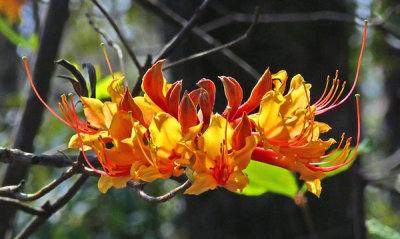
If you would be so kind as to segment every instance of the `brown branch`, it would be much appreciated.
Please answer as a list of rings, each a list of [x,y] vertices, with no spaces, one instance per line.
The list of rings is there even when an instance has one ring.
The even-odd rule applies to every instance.
[[[115,22],[108,13],[105,9],[101,4],[99,4],[97,0],[91,0],[95,6],[99,9],[106,18],[118,36],[128,53],[130,57],[133,61],[135,65],[138,70],[140,75],[144,70],[140,63],[139,62],[134,52],[130,47],[127,41],[121,32],[119,28]]]
[[[46,202],[42,207],[45,213],[42,215],[38,216],[31,220],[31,221],[22,231],[16,238],[20,239],[27,238],[35,232],[37,228],[43,224],[47,219],[60,209],[70,201],[73,197],[79,190],[88,178],[89,176],[85,175],[81,175],[78,179],[64,195],[59,198],[52,204]]]
[[[169,56],[172,51],[176,49],[177,45],[186,37],[189,32],[194,26],[210,4],[212,0],[204,0],[200,7],[196,9],[195,13],[192,16],[189,21],[187,21],[182,29],[165,45],[158,55],[153,61],[153,64],[160,60],[165,58]]]
[[[183,27],[187,24],[187,21],[168,7],[162,3],[158,1],[140,0],[131,0],[140,3],[143,7],[147,8],[160,17],[166,21],[172,24]],[[244,72],[242,73],[246,75],[250,78],[252,78],[257,81],[260,75],[252,66],[251,66],[245,61],[236,55],[230,50],[225,48],[220,51],[223,57],[227,58],[230,62],[230,69],[235,68]],[[221,45],[221,43],[198,27],[192,27],[191,34],[193,35],[201,42],[211,47],[217,47]],[[249,82],[249,85],[253,82]]]
[[[0,197],[0,201],[8,205],[25,212],[34,215],[39,216],[43,216],[45,213],[46,212],[42,209],[38,209],[26,204],[20,202],[19,200],[6,197]]]
[[[71,177],[75,174],[76,170],[75,171],[73,167],[71,167],[58,178],[54,180],[47,185],[45,186],[35,193],[31,194],[22,193],[21,191],[21,187],[19,185],[15,186],[9,186],[1,188],[0,189],[0,196],[4,196],[16,199],[20,201],[33,201],[38,199],[50,192],[63,182]]]
[[[109,46],[114,48],[117,53],[119,60],[120,65],[123,75],[125,75],[125,66],[123,60],[123,54],[121,49],[119,45],[109,38],[107,32],[101,28],[97,26],[91,14],[90,13],[86,13],[86,15],[88,22],[96,32],[97,32],[103,37],[105,41]]]
[[[184,192],[187,188],[189,188],[192,184],[189,179],[186,182],[170,191],[162,196],[154,197],[147,194],[143,191],[144,184],[137,184],[131,181],[129,181],[127,185],[135,189],[139,197],[145,201],[152,203],[161,203],[167,201],[171,199],[180,193]]]
[[[162,68],[165,70],[178,65],[189,62],[196,59],[203,57],[210,54],[214,53],[223,49],[231,47],[241,42],[246,39],[250,35],[254,28],[258,20],[259,12],[258,8],[256,8],[252,23],[251,24],[244,34],[236,39],[223,45],[211,49],[198,53],[194,54],[190,56],[179,60],[169,64]]]
[[[71,166],[77,161],[78,156],[74,155],[71,155],[67,157],[63,155],[57,155],[35,154],[29,153],[16,149],[11,149],[3,147],[0,147],[0,162],[5,163],[9,163],[25,165],[37,165],[55,167],[59,168]],[[93,166],[100,166],[96,156],[91,156],[87,155],[89,160]],[[72,162],[69,158],[73,158]]]

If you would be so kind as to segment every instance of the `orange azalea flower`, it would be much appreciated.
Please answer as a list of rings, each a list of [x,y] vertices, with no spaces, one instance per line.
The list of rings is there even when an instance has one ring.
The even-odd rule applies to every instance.
[[[9,23],[13,23],[19,21],[20,18],[19,15],[20,10],[21,6],[25,4],[28,0],[4,0],[0,1],[0,13],[3,13],[7,19]]]
[[[184,193],[197,195],[205,191],[214,189],[218,186],[223,187],[231,191],[241,191],[249,182],[247,175],[242,172],[250,162],[251,153],[256,146],[256,137],[251,135],[251,124],[245,112],[243,119],[234,130],[226,119],[219,115],[213,115],[211,121],[210,125],[203,135],[198,138],[198,149],[195,153],[196,157],[194,164],[190,167],[193,172],[194,179],[193,185]]]

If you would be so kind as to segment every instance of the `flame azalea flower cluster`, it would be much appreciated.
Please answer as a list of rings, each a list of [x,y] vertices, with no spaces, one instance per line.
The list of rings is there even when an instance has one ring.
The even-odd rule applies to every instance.
[[[0,14],[1,12],[5,16],[8,21],[8,22],[13,23],[19,21],[19,14],[21,6],[25,4],[28,0],[1,0],[0,3]]]
[[[83,151],[94,150],[103,170],[99,170],[93,167],[84,155],[89,166],[101,175],[98,185],[100,191],[104,193],[112,186],[117,188],[124,187],[128,180],[151,182],[160,178],[177,177],[185,173],[193,184],[185,193],[198,194],[221,187],[233,192],[242,190],[250,181],[244,172],[251,159],[287,169],[299,173],[311,192],[319,196],[321,191],[320,180],[327,172],[335,170],[348,164],[355,158],[360,138],[360,121],[358,97],[357,98],[358,134],[356,149],[351,153],[350,144],[351,138],[345,139],[344,134],[335,150],[327,155],[326,151],[337,142],[333,139],[323,140],[319,136],[331,129],[326,123],[316,121],[315,117],[343,103],[351,94],[357,81],[359,67],[354,85],[347,95],[340,99],[346,83],[340,84],[338,73],[331,83],[328,78],[325,92],[314,104],[310,103],[310,84],[306,83],[301,75],[297,75],[292,78],[288,90],[286,86],[288,79],[286,70],[273,74],[267,69],[254,88],[248,100],[242,103],[242,90],[238,82],[230,77],[221,77],[228,103],[225,111],[221,114],[213,112],[216,92],[214,83],[207,79],[201,79],[197,84],[199,88],[191,92],[182,93],[182,80],[168,85],[162,73],[163,60],[153,65],[143,77],[142,89],[145,95],[132,97],[128,87],[123,87],[122,78],[115,78],[108,87],[111,101],[103,102],[94,98],[80,97],[86,120],[80,119],[77,115],[72,97],[63,95],[60,108],[64,118],[57,115],[45,104],[58,118],[78,132],[70,139],[69,146]],[[334,154],[338,156],[328,161],[324,160]],[[36,88],[30,78],[35,93]]]

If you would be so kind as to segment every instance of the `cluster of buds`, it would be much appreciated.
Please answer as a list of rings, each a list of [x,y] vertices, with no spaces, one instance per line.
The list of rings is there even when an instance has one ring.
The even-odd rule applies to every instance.
[[[81,149],[89,166],[101,175],[98,185],[100,191],[104,193],[112,186],[117,188],[124,187],[129,180],[151,182],[160,178],[164,179],[181,176],[184,172],[193,184],[185,193],[198,194],[220,187],[234,192],[241,191],[250,182],[244,171],[252,159],[287,169],[299,173],[311,192],[319,196],[321,188],[320,179],[325,176],[325,172],[333,171],[352,162],[356,154],[360,137],[360,123],[359,104],[357,96],[358,135],[356,149],[352,152],[350,145],[351,138],[345,139],[344,134],[336,150],[328,154],[325,152],[337,141],[333,139],[321,140],[319,135],[331,129],[327,124],[315,121],[315,117],[342,104],[353,92],[357,79],[348,94],[340,99],[346,83],[340,84],[337,73],[331,84],[328,77],[326,90],[316,103],[310,104],[310,92],[311,84],[306,83],[301,75],[297,75],[292,78],[289,89],[286,91],[287,73],[283,71],[273,74],[267,69],[257,83],[248,100],[242,103],[242,89],[238,82],[231,77],[219,77],[223,84],[228,104],[224,112],[220,114],[213,112],[216,92],[214,83],[207,79],[202,79],[197,83],[198,89],[182,93],[182,80],[169,85],[162,74],[163,59],[154,64],[144,75],[142,83],[143,96],[132,96],[128,87],[123,85],[123,78],[114,77],[108,88],[111,101],[103,102],[96,98],[80,97],[86,120],[80,119],[77,115],[72,96],[62,96],[61,110],[63,118],[59,116],[46,105],[62,121],[78,133],[70,139],[69,148]],[[103,170],[92,167],[84,152],[89,150],[94,150]],[[337,157],[327,161],[325,159],[341,150]],[[36,89],[30,78],[35,93]]]

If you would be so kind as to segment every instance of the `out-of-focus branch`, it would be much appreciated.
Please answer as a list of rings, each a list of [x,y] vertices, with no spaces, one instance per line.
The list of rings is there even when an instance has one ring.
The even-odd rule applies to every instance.
[[[97,0],[91,0],[96,7],[101,11],[108,21],[118,36],[128,53],[130,57],[133,61],[135,65],[138,70],[140,75],[144,70],[140,63],[139,62],[134,52],[130,47],[127,41],[121,32],[119,28],[115,22],[105,9],[101,4],[99,4]]]
[[[27,238],[35,232],[39,226],[40,226],[52,215],[60,209],[72,199],[82,186],[88,178],[89,176],[85,175],[81,175],[78,179],[64,195],[59,198],[53,203],[46,202],[42,207],[45,213],[31,220],[31,221],[22,231],[16,238],[20,239]]]
[[[195,59],[200,58],[213,53],[232,46],[241,42],[246,39],[250,35],[254,28],[258,20],[259,15],[259,11],[257,7],[254,15],[252,23],[251,24],[244,34],[238,38],[230,42],[225,44],[205,51],[198,53],[197,53],[174,62],[167,65],[163,68],[164,70],[184,63],[189,62]]]
[[[158,1],[140,0],[131,0],[138,3],[144,7],[152,11],[152,12],[171,24],[183,27],[187,24],[187,21],[164,4]],[[256,81],[261,75],[251,66],[245,61],[236,55],[230,50],[225,48],[220,51],[223,57],[229,60],[230,69],[235,68],[242,71],[246,75],[250,78],[252,78]],[[217,47],[221,45],[221,43],[198,27],[192,27],[191,33],[195,36],[197,40],[206,45],[210,47]],[[252,82],[248,82],[249,87]],[[246,86],[246,82],[244,82],[244,86]]]
[[[118,56],[121,69],[122,72],[125,76],[125,66],[123,60],[123,54],[121,49],[119,45],[109,38],[108,35],[105,30],[97,26],[91,14],[90,13],[86,13],[86,16],[88,20],[88,22],[96,32],[98,32],[104,39],[109,46],[114,48],[116,51]]]
[[[5,196],[9,197],[14,198],[20,201],[33,201],[38,199],[50,192],[63,182],[73,176],[77,170],[76,169],[75,171],[73,167],[71,167],[58,178],[54,180],[47,185],[42,188],[37,192],[32,194],[28,194],[21,192],[21,189],[20,184],[16,186],[9,186],[2,188],[0,188],[0,196]]]
[[[42,209],[35,208],[31,206],[20,202],[19,200],[6,197],[0,197],[0,201],[8,205],[25,212],[34,215],[41,216],[45,214],[45,211]]]
[[[37,165],[55,167],[59,168],[71,166],[77,161],[78,157],[77,155],[71,155],[67,157],[64,155],[57,155],[35,154],[29,153],[16,149],[12,149],[0,147],[0,162],[5,163],[11,163],[25,165]],[[92,156],[88,155],[89,160],[93,166],[100,166],[96,156]]]
[[[201,4],[199,8],[197,8],[195,12],[190,19],[178,33],[167,43],[153,61],[153,64],[157,62],[159,60],[168,57],[170,54],[176,47],[187,35],[197,22],[200,17],[205,11],[212,1],[210,0],[204,0],[202,4]]]
[[[156,197],[146,194],[143,190],[144,184],[137,184],[131,181],[128,182],[127,186],[129,186],[135,189],[139,197],[145,201],[152,203],[161,203],[167,201],[171,199],[177,195],[183,192],[191,186],[192,184],[189,179],[186,182],[179,186],[173,189],[167,193],[161,196]]]

